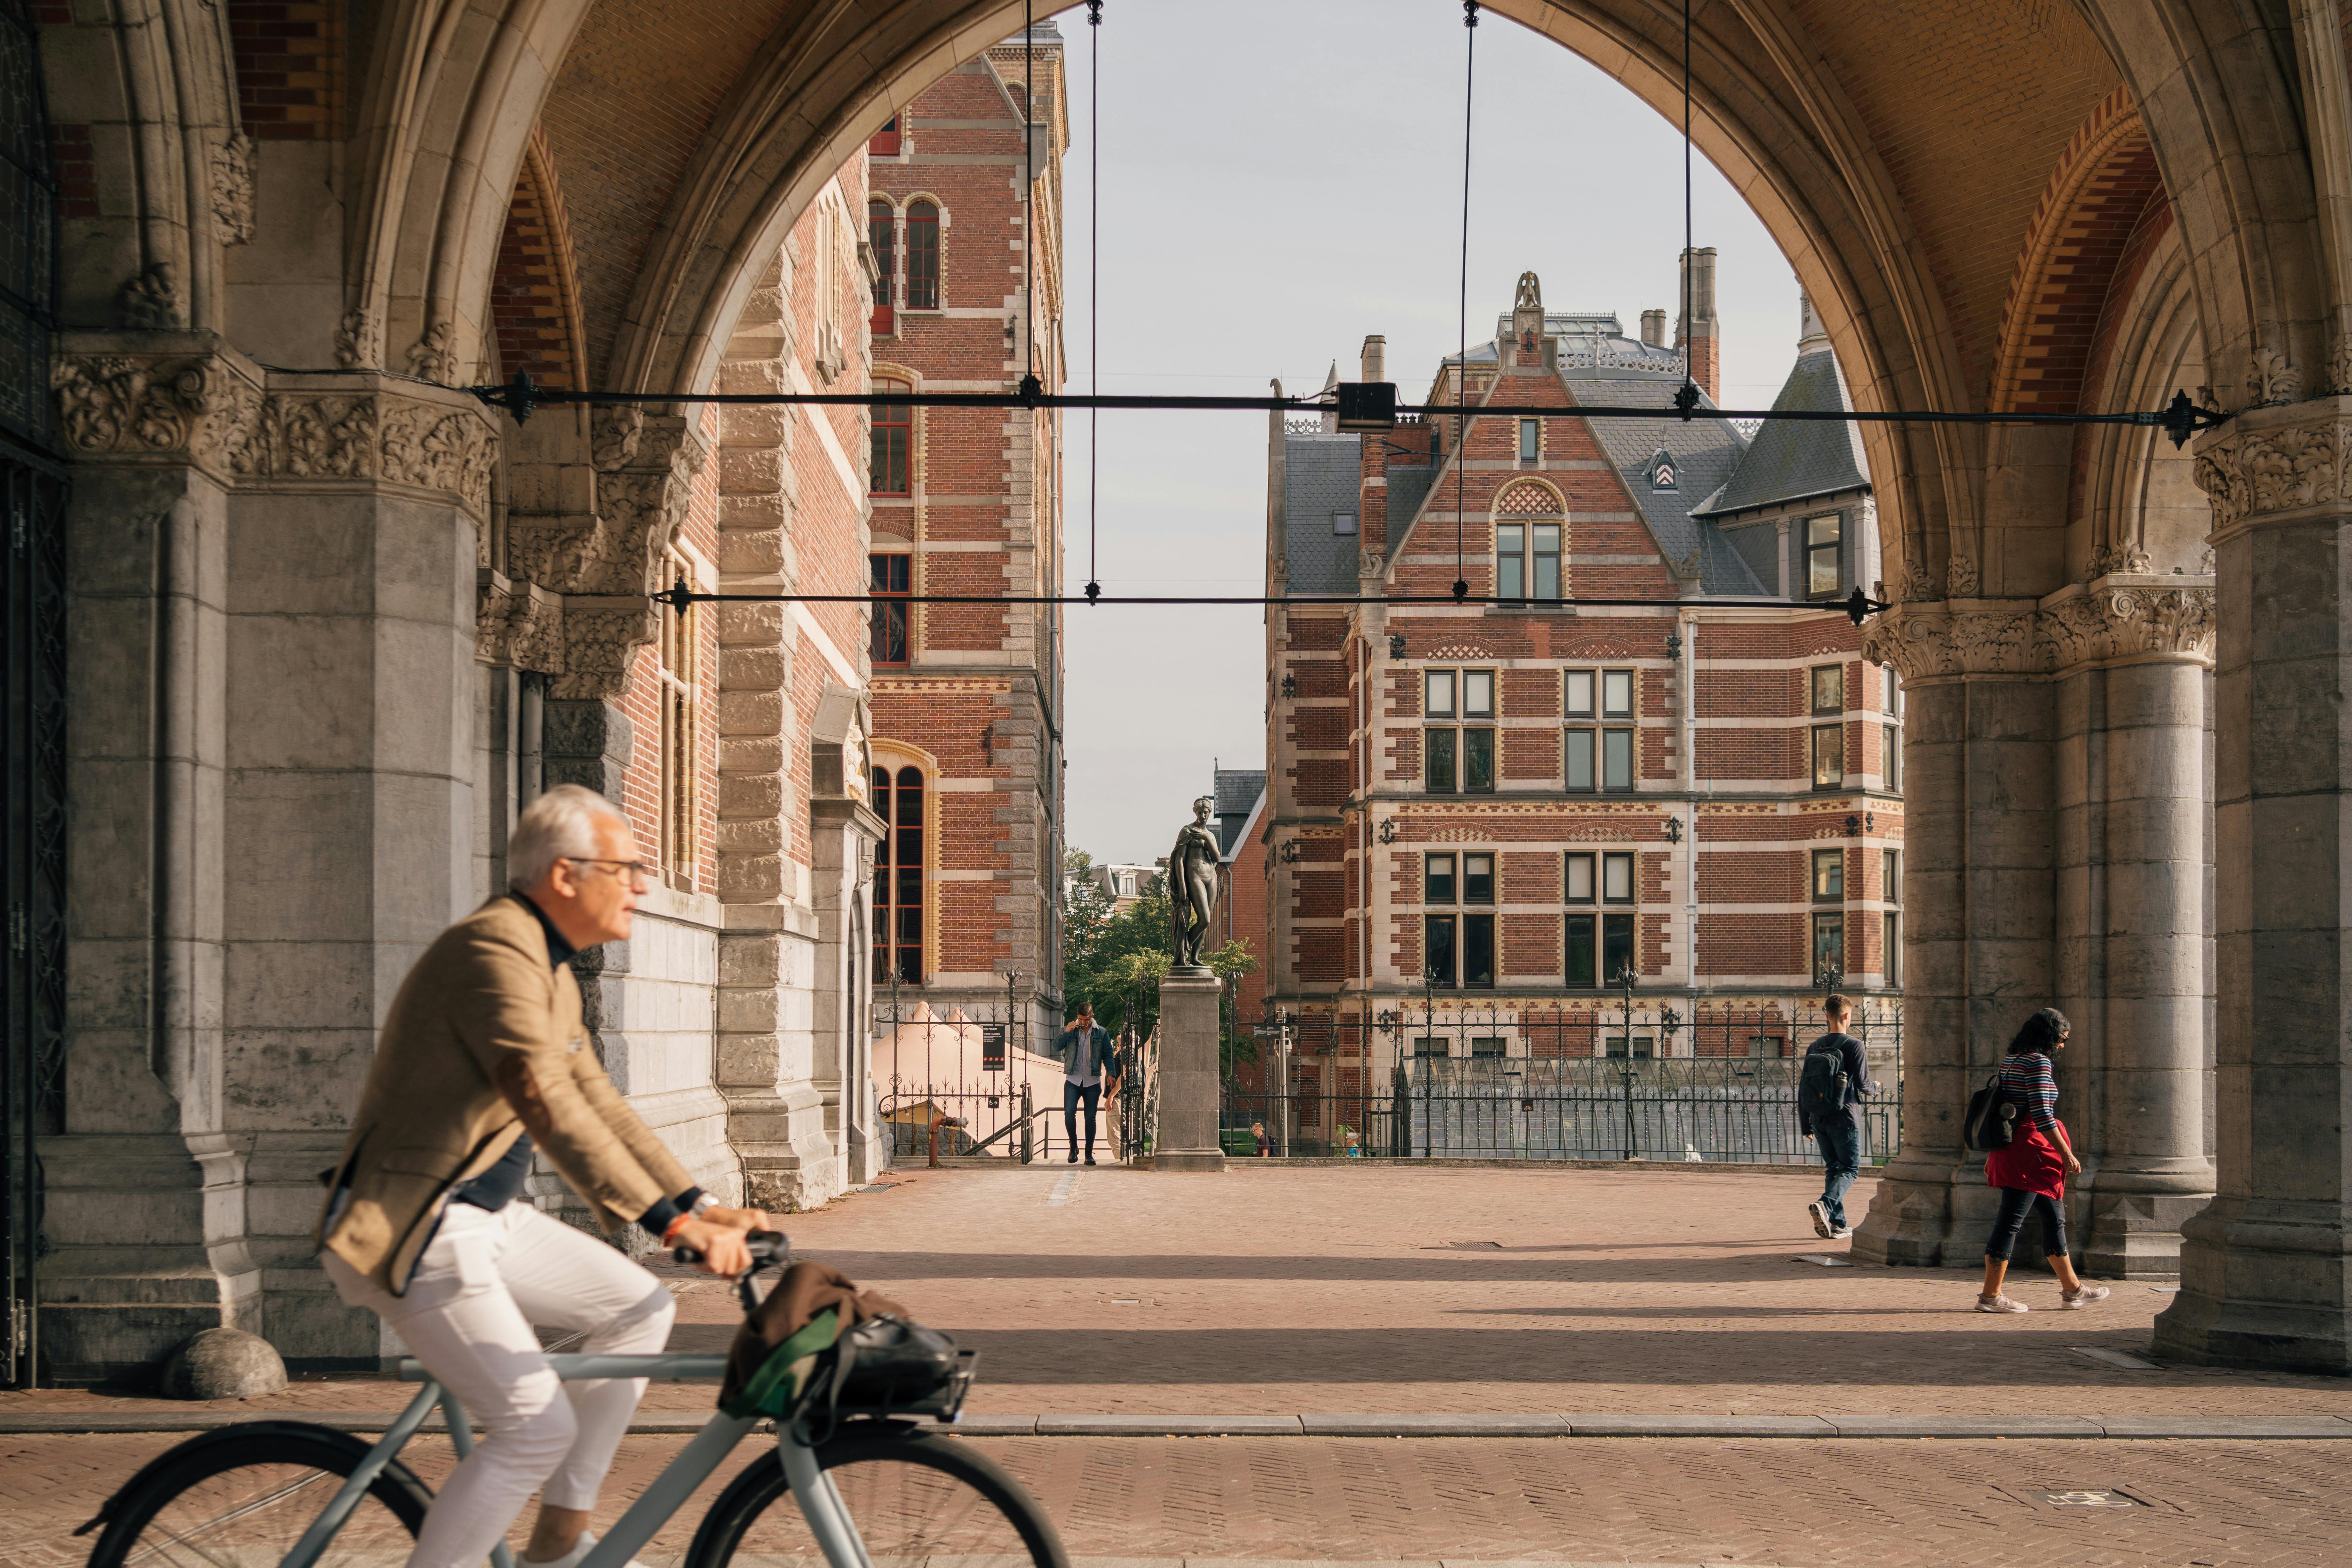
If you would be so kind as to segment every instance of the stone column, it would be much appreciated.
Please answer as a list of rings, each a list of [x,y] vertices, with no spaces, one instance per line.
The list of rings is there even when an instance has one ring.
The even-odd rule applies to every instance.
[[[1960,1125],[1970,1088],[1989,1074],[2023,1016],[2050,995],[2054,860],[2052,815],[2054,716],[2044,643],[2033,601],[1959,599],[1900,605],[1874,625],[1864,642],[1864,658],[1897,668],[1906,690],[1905,1138],[1854,1239],[1855,1255],[1884,1264],[1975,1267],[1996,1205],[1981,1173],[1981,1156],[1965,1150]]]
[[[310,1261],[318,1170],[333,1161],[392,997],[419,952],[470,900],[476,570],[498,436],[488,416],[465,395],[381,377],[265,374],[204,334],[153,334],[66,342],[56,370],[62,428],[79,460],[72,530],[73,975],[65,1136],[47,1143],[48,1255],[42,1263],[49,1364],[60,1376],[97,1375],[151,1359],[198,1329],[224,1322],[265,1332],[292,1363],[373,1363],[375,1324],[339,1305]]]
[[[1209,974],[1171,973],[1161,980],[1158,1031],[1158,1119],[1151,1168],[1156,1171],[1223,1171],[1225,1161],[1218,1133],[1220,984]]]
[[[2352,1200],[2352,1125],[2344,1114],[2352,1037],[2352,979],[2343,952],[2352,898],[2352,823],[2344,811],[2352,763],[2344,693],[2348,633],[2345,536],[2352,502],[2344,454],[2352,444],[2352,398],[2334,397],[2250,409],[2197,444],[2197,480],[2212,502],[2217,567],[2214,816],[2218,942],[2216,1199],[2182,1227],[2181,1292],[2155,1325],[2158,1353],[2191,1363],[2352,1373],[2352,1273],[2347,1273],[2347,1202]]]
[[[2117,574],[2064,589],[2042,602],[2043,622],[2058,654],[2058,1002],[2074,1026],[2072,1044],[2059,1059],[2063,1116],[2085,1172],[2069,1184],[2070,1219],[2081,1268],[2102,1277],[2169,1277],[2178,1271],[2180,1226],[2211,1198],[2213,1177],[2203,1142],[2207,975],[2205,958],[2205,694],[2212,634],[2212,589],[2202,580]]]

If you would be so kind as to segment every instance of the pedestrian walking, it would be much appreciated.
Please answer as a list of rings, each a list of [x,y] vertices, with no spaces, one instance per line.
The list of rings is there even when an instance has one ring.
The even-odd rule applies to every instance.
[[[1070,1147],[1067,1163],[1076,1163],[1080,1157],[1076,1114],[1083,1104],[1085,1114],[1084,1163],[1096,1165],[1094,1154],[1099,1103],[1106,1094],[1116,1099],[1118,1087],[1118,1070],[1109,1032],[1095,1022],[1091,1002],[1081,1002],[1069,1026],[1055,1041],[1053,1052],[1065,1069],[1064,1117]]]
[[[2079,1310],[2110,1296],[2109,1287],[2084,1285],[2072,1265],[2063,1214],[2064,1177],[2082,1171],[2063,1125],[2055,1116],[2057,1095],[2053,1058],[2067,1044],[2071,1026],[2062,1012],[2045,1007],[2031,1016],[2011,1041],[1997,1078],[2001,1100],[2019,1108],[2019,1131],[2007,1144],[1990,1151],[1986,1160],[1987,1183],[2001,1191],[2001,1202],[1986,1250],[1984,1280],[1976,1310],[2022,1314],[2031,1309],[2004,1293],[2003,1285],[2013,1248],[2029,1212],[2037,1219],[2048,1263],[2062,1287],[2062,1307]]]
[[[1254,1152],[1255,1157],[1264,1158],[1272,1157],[1273,1142],[1263,1122],[1253,1122],[1251,1131],[1254,1141]]]
[[[1823,1195],[1807,1206],[1816,1234],[1826,1239],[1849,1239],[1853,1233],[1843,1202],[1859,1174],[1863,1138],[1861,1103],[1872,1091],[1864,1044],[1846,1031],[1853,1005],[1843,995],[1831,994],[1823,1002],[1828,1032],[1810,1045],[1800,1075],[1797,1100],[1801,1134],[1814,1142],[1825,1166]]]

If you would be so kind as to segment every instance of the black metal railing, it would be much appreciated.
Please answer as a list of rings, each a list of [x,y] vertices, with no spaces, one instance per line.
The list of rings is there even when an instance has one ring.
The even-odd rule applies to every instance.
[[[1818,1156],[1799,1130],[1795,1095],[1805,1047],[1823,1028],[1800,1006],[1695,1007],[1687,1019],[1672,1005],[1607,1012],[1543,1004],[1439,1006],[1353,1016],[1280,1014],[1261,1035],[1260,1060],[1226,1083],[1220,1118],[1227,1153],[1249,1157],[1259,1150],[1306,1157],[1607,1160],[1801,1164]],[[1882,1164],[1901,1145],[1901,1016],[1882,1000],[1851,1027],[1870,1050],[1874,1090],[1861,1105],[1866,1162]]]

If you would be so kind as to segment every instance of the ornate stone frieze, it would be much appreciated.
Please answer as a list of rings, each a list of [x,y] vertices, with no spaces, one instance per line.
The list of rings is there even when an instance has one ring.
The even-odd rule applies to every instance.
[[[2347,481],[2347,468],[2352,467],[2352,398],[2339,397],[2241,414],[2227,429],[2201,442],[2195,457],[2194,479],[2210,502],[2217,532],[2253,517],[2352,500],[2352,481]]]
[[[54,361],[51,376],[62,430],[69,446],[83,455],[179,455],[233,481],[284,479],[376,481],[415,486],[451,494],[486,517],[499,437],[486,415],[474,406],[414,397],[394,385],[359,377],[341,385],[266,388],[254,383],[243,363],[224,355],[68,354]]]
[[[478,585],[476,658],[483,662],[559,676],[564,669],[564,629],[562,599],[528,583],[515,583],[497,573],[483,572]]]
[[[2256,347],[2251,352],[2248,382],[2251,401],[2263,405],[2279,405],[2295,403],[2303,396],[2304,376],[2284,353],[2278,351]]]
[[[2128,542],[2116,542],[2095,554],[2090,563],[2090,572],[2094,578],[2117,574],[2146,574],[2151,570],[2151,559],[2147,552]]]
[[[255,173],[256,145],[252,138],[239,129],[213,149],[209,172],[210,205],[221,241],[227,246],[250,244],[255,233]]]
[[[407,352],[406,363],[409,374],[426,380],[446,384],[455,377],[456,361],[452,347],[454,333],[451,322],[441,321],[433,323]]]
[[[586,607],[576,602],[565,604],[562,616],[563,670],[551,684],[550,696],[563,700],[614,700],[626,694],[630,665],[638,647],[653,640],[657,629],[655,606],[649,602],[624,605],[602,599]]]
[[[2209,585],[2185,585],[2160,578],[2141,582],[2105,578],[2087,584],[2076,584],[2043,601],[1972,601],[1899,605],[1878,618],[1864,635],[1863,658],[1894,667],[1906,681],[1958,675],[2042,674],[2088,663],[2152,655],[2195,659],[2210,658],[2214,628],[2214,591]]]
[[[1895,667],[1905,681],[1946,676],[1996,673],[2037,673],[2049,668],[2047,646],[2037,625],[2037,608],[2032,600],[1906,603],[1881,615],[1865,632],[1861,651],[1866,660]]]
[[[2159,583],[2145,585],[2099,581],[2043,602],[2042,627],[2051,642],[2057,668],[2150,654],[2210,658],[2213,645],[2215,594],[2210,586],[2169,586]]]

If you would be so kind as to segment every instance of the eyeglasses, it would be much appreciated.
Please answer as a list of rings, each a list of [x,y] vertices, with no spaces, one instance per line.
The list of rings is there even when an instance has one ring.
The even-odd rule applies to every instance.
[[[617,878],[628,880],[640,887],[652,885],[657,879],[658,868],[649,863],[639,861],[625,861],[580,857],[563,857],[573,864],[591,865],[608,868]]]

